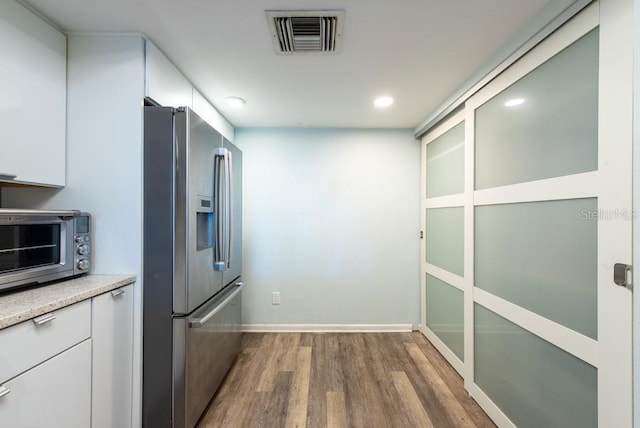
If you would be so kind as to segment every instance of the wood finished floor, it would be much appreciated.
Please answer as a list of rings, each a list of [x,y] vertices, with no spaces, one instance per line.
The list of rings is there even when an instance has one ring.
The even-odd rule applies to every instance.
[[[243,338],[243,349],[200,422],[197,428],[230,427],[405,427],[409,428],[428,427],[496,427],[479,406],[467,395],[461,378],[421,333],[244,333]]]

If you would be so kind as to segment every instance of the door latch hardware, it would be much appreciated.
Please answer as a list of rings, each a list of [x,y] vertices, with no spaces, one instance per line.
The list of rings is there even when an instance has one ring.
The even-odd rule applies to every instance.
[[[632,280],[632,266],[630,265],[619,263],[614,264],[614,284],[630,289],[633,287]]]

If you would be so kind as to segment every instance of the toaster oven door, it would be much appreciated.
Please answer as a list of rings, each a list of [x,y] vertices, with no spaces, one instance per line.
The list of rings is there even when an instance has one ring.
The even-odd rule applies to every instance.
[[[0,222],[0,290],[11,288],[18,286],[47,281],[65,276],[64,272],[69,271],[70,276],[73,272],[73,252],[72,243],[67,241],[73,236],[72,222],[60,219],[48,221],[18,222]]]

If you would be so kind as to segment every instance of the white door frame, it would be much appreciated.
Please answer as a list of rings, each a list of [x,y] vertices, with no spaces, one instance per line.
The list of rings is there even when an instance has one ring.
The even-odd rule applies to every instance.
[[[610,218],[598,222],[598,247],[608,249],[598,253],[598,341],[600,350],[598,372],[598,413],[600,426],[631,427],[633,422],[632,375],[632,294],[630,290],[613,285],[613,264],[618,263],[632,264],[632,199],[633,87],[633,25],[632,0],[602,0],[600,6],[600,74],[599,97],[599,150],[598,154],[600,181],[598,208]]]
[[[633,122],[634,126],[633,139],[634,148],[633,153],[633,201],[634,215],[637,216],[640,211],[640,150],[636,149],[640,146],[640,100],[640,0],[633,0],[634,52],[634,71],[633,80],[634,88],[633,93],[634,115]],[[633,347],[633,370],[634,374],[640,373],[640,294],[636,291],[633,298]],[[640,267],[640,227],[638,227],[638,218],[634,218],[633,237],[633,263],[634,267]],[[634,389],[633,393],[634,399],[634,426],[640,427],[640,376],[634,376]],[[637,269],[634,269],[634,275],[637,275]]]

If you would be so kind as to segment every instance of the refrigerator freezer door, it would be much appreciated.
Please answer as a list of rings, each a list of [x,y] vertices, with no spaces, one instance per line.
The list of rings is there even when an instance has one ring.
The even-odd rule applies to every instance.
[[[242,153],[239,148],[234,145],[226,139],[224,139],[223,147],[231,153],[232,164],[231,168],[232,190],[232,194],[230,200],[231,205],[230,234],[230,259],[229,266],[222,273],[223,276],[222,281],[223,286],[229,284],[242,274],[242,173]]]
[[[175,208],[176,212],[175,245],[176,260],[174,288],[174,313],[187,315],[222,289],[221,273],[213,271],[213,227],[215,216],[213,204],[214,160],[215,152],[222,144],[222,136],[191,110],[187,109],[176,112],[176,189]]]
[[[232,364],[241,347],[241,328],[242,282],[238,281],[188,317],[174,319],[174,428],[190,428],[194,427]]]
[[[171,411],[172,395],[170,386],[172,382],[172,328],[174,262],[174,230],[175,226],[174,211],[175,162],[174,151],[174,112],[172,108],[152,107],[145,107],[144,118],[144,192],[143,231],[144,241],[143,264],[143,350],[142,422],[144,427],[170,428],[172,417]]]

